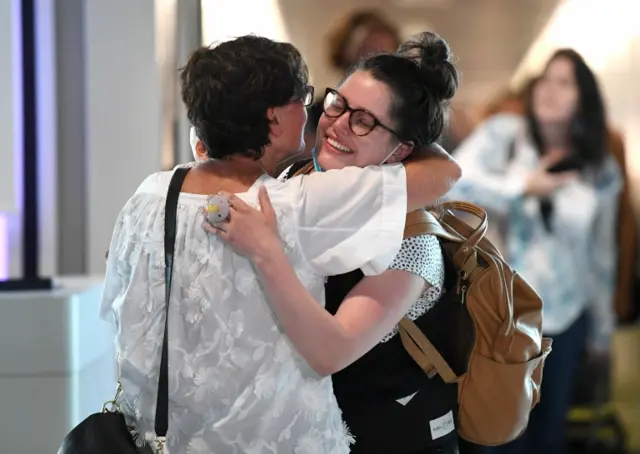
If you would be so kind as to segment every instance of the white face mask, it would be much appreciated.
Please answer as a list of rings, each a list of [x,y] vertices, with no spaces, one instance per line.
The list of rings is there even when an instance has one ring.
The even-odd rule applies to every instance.
[[[383,160],[379,165],[381,165],[385,163],[398,149],[402,144],[403,143],[399,143]]]

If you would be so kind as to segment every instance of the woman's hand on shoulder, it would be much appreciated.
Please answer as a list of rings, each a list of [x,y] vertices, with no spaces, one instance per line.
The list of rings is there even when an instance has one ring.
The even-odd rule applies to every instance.
[[[259,190],[260,209],[256,209],[250,206],[237,196],[223,192],[219,194],[225,196],[229,201],[229,217],[225,220],[214,224],[205,219],[202,227],[208,232],[216,235],[229,245],[237,254],[242,255],[253,261],[264,259],[268,259],[271,254],[283,249],[278,231],[276,214],[268,195],[266,188],[262,186]]]

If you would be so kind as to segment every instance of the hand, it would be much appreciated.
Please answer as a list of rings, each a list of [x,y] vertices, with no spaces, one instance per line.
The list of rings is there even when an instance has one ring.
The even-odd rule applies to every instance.
[[[551,173],[547,170],[561,160],[562,156],[555,154],[550,154],[542,157],[539,167],[528,176],[525,186],[525,194],[530,196],[539,197],[546,197],[562,186],[577,179],[580,174],[576,171],[571,171],[555,173]]]
[[[215,234],[228,244],[237,253],[253,260],[259,257],[266,258],[277,248],[282,249],[281,241],[278,232],[276,215],[267,193],[266,189],[263,185],[259,190],[258,196],[260,204],[260,210],[252,208],[235,195],[222,192],[219,194],[228,197],[230,207],[228,219],[219,223],[211,224],[205,219],[202,226],[206,231]]]

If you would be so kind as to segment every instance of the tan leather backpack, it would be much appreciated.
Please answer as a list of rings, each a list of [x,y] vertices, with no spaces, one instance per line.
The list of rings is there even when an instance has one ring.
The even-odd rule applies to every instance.
[[[439,324],[448,323],[452,344],[468,338],[463,359],[460,354],[448,355],[449,362],[419,328],[407,316],[400,322],[399,331],[404,347],[425,372],[431,376],[437,372],[446,383],[458,383],[458,432],[461,437],[473,443],[490,446],[503,444],[516,439],[527,427],[530,411],[539,402],[544,360],[551,350],[551,339],[542,337],[542,301],[532,287],[506,263],[498,250],[484,237],[488,226],[487,214],[481,207],[465,202],[445,202],[442,207],[444,214],[438,217],[431,212],[423,210],[407,214],[405,237],[429,234],[438,236],[457,274],[455,285],[434,308],[443,305],[442,311],[464,308],[470,322],[466,324],[441,320]],[[466,212],[477,216],[482,221],[475,229],[454,215],[453,210]],[[459,362],[458,373],[454,372],[452,360]]]
[[[444,214],[437,216],[425,209],[407,214],[404,238],[427,234],[438,236],[442,241],[446,254],[456,270],[457,276],[452,294],[445,294],[441,300],[428,314],[434,316],[432,325],[440,332],[448,329],[446,336],[432,336],[431,341],[406,315],[400,323],[399,332],[404,347],[421,368],[431,377],[438,373],[446,383],[458,384],[458,432],[461,437],[476,444],[491,446],[504,444],[515,439],[525,431],[530,412],[539,401],[544,360],[551,350],[551,339],[542,337],[542,300],[526,281],[507,264],[498,250],[484,237],[488,227],[488,218],[484,209],[467,202],[446,202],[441,207]],[[452,211],[462,211],[477,216],[482,222],[475,229],[457,217]],[[313,161],[292,166],[290,177],[314,172]]]

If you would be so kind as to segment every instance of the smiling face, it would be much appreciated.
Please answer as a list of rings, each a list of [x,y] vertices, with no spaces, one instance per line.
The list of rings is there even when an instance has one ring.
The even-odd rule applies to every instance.
[[[560,57],[552,61],[548,66],[545,72],[535,85],[533,91],[532,103],[534,113],[538,121],[542,124],[568,124],[577,112],[579,101],[579,90],[576,79],[574,65],[569,59]]]
[[[378,165],[384,162],[391,163],[404,159],[412,150],[411,144],[401,143],[396,135],[384,127],[394,130],[395,123],[390,116],[392,93],[386,84],[374,78],[368,71],[356,71],[338,88],[339,96],[332,96],[332,103],[325,103],[325,111],[318,124],[316,145],[318,162],[323,169],[337,169],[349,166],[364,167],[370,165]],[[352,110],[356,109],[368,112],[370,116],[354,114],[348,108],[338,117],[330,117],[327,113],[333,103],[338,111],[344,108],[343,101]],[[357,135],[352,128],[358,131],[360,127],[366,129],[372,125],[368,122],[371,118],[376,120],[381,124],[376,126],[366,135]]]

